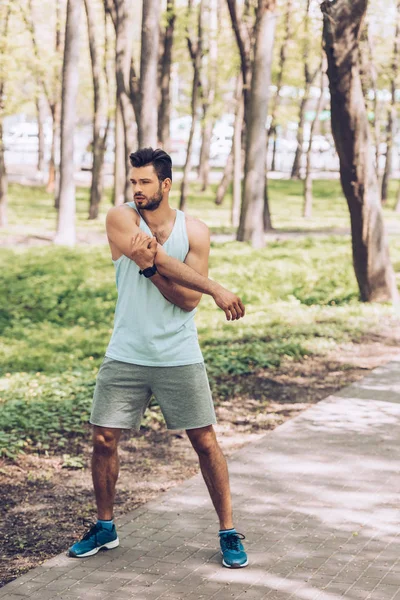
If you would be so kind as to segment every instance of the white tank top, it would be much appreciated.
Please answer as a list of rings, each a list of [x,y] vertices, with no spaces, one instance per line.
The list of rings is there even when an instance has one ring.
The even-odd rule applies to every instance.
[[[167,300],[150,280],[139,274],[139,268],[134,261],[123,255],[112,263],[114,263],[118,296],[114,319],[114,329],[105,355],[110,358],[124,362],[147,366],[175,366],[193,364],[203,362],[203,357],[199,346],[194,317],[196,310],[187,312]],[[167,254],[184,262],[189,249],[185,215],[182,211],[176,209],[176,219],[172,232],[163,246]],[[153,236],[145,221],[140,216],[140,228],[147,234]],[[135,202],[128,202],[129,206],[137,212]]]

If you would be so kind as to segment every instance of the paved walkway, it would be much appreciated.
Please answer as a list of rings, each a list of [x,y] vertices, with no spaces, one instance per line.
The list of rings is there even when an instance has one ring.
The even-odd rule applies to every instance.
[[[250,563],[246,569],[232,570],[220,566],[216,518],[200,474],[149,503],[117,520],[121,542],[120,547],[87,559],[74,559],[59,555],[0,589],[0,600],[86,599],[185,600],[262,600],[316,600],[358,599],[387,600],[400,599],[400,448],[400,359],[376,369],[361,381],[324,400],[235,454],[229,461],[237,529],[245,534]]]

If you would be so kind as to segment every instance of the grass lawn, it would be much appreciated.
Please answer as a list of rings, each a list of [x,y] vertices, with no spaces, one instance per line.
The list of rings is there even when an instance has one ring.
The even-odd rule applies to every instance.
[[[0,433],[0,455],[13,458],[18,451],[60,451],[87,433],[87,421],[97,371],[111,334],[116,296],[114,273],[108,247],[96,245],[68,249],[51,246],[0,250],[0,396],[1,410]],[[338,344],[359,339],[385,316],[394,314],[390,305],[360,304],[353,270],[349,236],[326,236],[319,238],[311,237],[272,242],[264,249],[255,251],[249,245],[235,242],[212,245],[210,267],[210,276],[240,295],[246,306],[246,318],[236,323],[228,323],[209,297],[203,298],[196,317],[200,340],[217,402],[236,393],[238,376],[243,378],[262,369],[277,369],[284,358],[298,362],[334,350]],[[278,229],[320,229],[349,226],[348,210],[337,181],[316,181],[314,187],[314,217],[306,221],[300,217],[302,200],[301,183],[289,181],[270,181],[270,198],[273,223]],[[9,227],[0,234],[2,240],[11,235],[54,232],[55,215],[51,197],[41,189],[10,185]],[[192,190],[188,211],[204,220],[214,232],[229,231],[229,206],[216,207],[213,201],[214,188],[203,195],[195,184]],[[109,204],[109,194],[105,199],[98,222],[89,222],[86,218],[88,190],[79,189],[77,201],[78,230],[104,232],[104,220]],[[390,241],[391,258],[398,275],[400,270],[400,240],[392,237]],[[392,213],[395,189],[393,184],[391,201],[385,211],[385,222],[400,224],[400,216]],[[160,416],[155,408],[147,417],[147,424]],[[173,204],[178,203],[176,191],[173,195]]]

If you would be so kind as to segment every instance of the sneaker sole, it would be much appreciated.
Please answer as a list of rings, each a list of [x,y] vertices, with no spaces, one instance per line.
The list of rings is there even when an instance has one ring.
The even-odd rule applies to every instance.
[[[249,564],[248,559],[247,559],[245,563],[242,564],[238,564],[236,563],[232,565],[227,564],[223,558],[222,560],[222,565],[228,568],[232,568],[236,569],[245,567]],[[223,554],[221,550],[221,555],[223,555]]]
[[[71,557],[82,558],[94,555],[98,553],[101,549],[107,550],[115,548],[119,546],[119,538],[117,537],[116,539],[101,546],[97,547],[90,551],[83,554],[76,554],[69,551],[69,556]]]

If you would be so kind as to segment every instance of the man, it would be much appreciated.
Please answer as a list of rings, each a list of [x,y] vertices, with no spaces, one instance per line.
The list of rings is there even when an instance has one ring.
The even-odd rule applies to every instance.
[[[110,549],[120,545],[113,519],[113,507],[119,468],[117,446],[123,429],[132,428],[139,430],[142,417],[154,393],[169,429],[185,429],[191,443],[198,455],[202,473],[219,519],[219,534],[223,565],[232,568],[244,567],[249,563],[241,541],[245,537],[233,527],[231,499],[227,464],[217,441],[213,426],[217,422],[194,320],[195,309],[204,293],[211,295],[218,306],[224,310],[227,320],[236,320],[244,316],[245,308],[238,297],[207,277],[210,240],[208,228],[204,223],[170,207],[169,194],[172,183],[171,158],[161,149],[145,148],[131,154],[131,179],[134,201],[108,210],[106,222],[107,233],[116,275],[118,294],[113,333],[97,376],[90,421],[93,426],[93,444],[92,473],[99,521],[76,543],[69,549],[70,556],[83,557],[95,554],[102,548]]]

